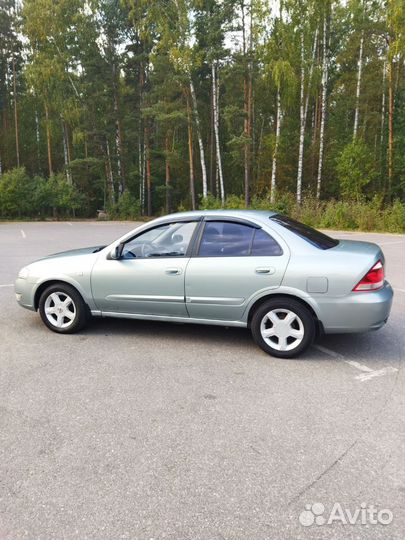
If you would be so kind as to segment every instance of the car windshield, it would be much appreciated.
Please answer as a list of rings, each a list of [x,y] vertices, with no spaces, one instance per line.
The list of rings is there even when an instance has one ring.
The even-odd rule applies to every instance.
[[[316,247],[324,250],[332,248],[338,245],[339,241],[328,236],[327,235],[293,219],[280,214],[277,214],[269,218],[302,238]]]

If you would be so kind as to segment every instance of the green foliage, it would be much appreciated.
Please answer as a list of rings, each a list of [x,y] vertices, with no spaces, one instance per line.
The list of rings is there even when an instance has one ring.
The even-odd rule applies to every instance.
[[[29,177],[26,172],[25,168],[16,168],[7,172],[0,177],[0,219],[6,219],[37,218],[45,216],[63,217],[74,216],[78,209],[85,207],[85,196],[77,190],[74,186],[67,183],[66,178],[63,174],[53,175],[49,180],[39,176]]]
[[[28,176],[24,167],[11,170],[3,174],[0,178],[0,218],[4,219],[16,217],[19,218],[30,215],[35,211],[36,188],[35,181]]]
[[[117,203],[108,208],[108,214],[111,219],[134,220],[139,218],[141,214],[139,200],[135,199],[129,192],[125,192],[119,199]]]
[[[247,179],[252,207],[281,211],[320,227],[402,230],[402,203],[405,199],[405,87],[404,38],[405,3],[401,0],[321,2],[317,0],[280,2],[225,0],[91,0],[88,5],[79,0],[22,0],[17,10],[12,0],[0,1],[0,218],[95,216],[98,209],[106,208],[118,219],[191,207],[191,183],[198,201],[203,193],[203,173],[206,169],[209,195],[200,206],[219,209],[217,137],[228,208],[244,208],[244,184]],[[321,140],[324,22],[329,75],[327,82],[321,198],[315,201]],[[307,109],[302,156],[302,206],[295,206],[301,118],[303,108]],[[275,162],[277,199],[271,203],[268,193]],[[361,38],[364,44],[359,100],[356,96]],[[278,94],[280,98],[280,135],[276,135]],[[214,124],[214,108],[219,112],[218,138]],[[212,66],[217,77],[216,100],[212,78]],[[353,142],[354,118],[358,119],[357,135]]]
[[[345,147],[337,159],[337,165],[336,167],[342,195],[349,200],[354,199],[359,201],[365,196],[365,188],[375,179],[376,175],[375,163],[373,155],[367,146],[362,140],[357,139],[345,146]]]
[[[398,199],[390,206],[382,207],[381,197],[375,197],[372,201],[366,202],[332,200],[325,202],[319,202],[316,198],[306,197],[302,205],[297,205],[294,197],[290,195],[282,195],[272,204],[269,197],[254,197],[249,209],[273,211],[288,215],[312,227],[319,228],[341,230],[384,231],[395,233],[403,233],[405,229],[405,207]],[[224,208],[229,209],[245,209],[243,197],[231,196],[227,198]],[[201,201],[201,209],[221,209],[220,201],[211,195]]]
[[[391,206],[383,206],[381,196],[376,196],[370,201],[349,201],[333,200],[320,202],[311,196],[306,196],[301,206],[296,204],[295,197],[291,194],[282,194],[272,203],[267,195],[262,197],[254,196],[249,208],[258,210],[273,211],[289,215],[313,227],[340,230],[384,231],[402,234],[405,230],[405,205],[396,199]],[[83,213],[83,208],[86,208],[86,196],[74,186],[67,183],[65,176],[61,174],[53,175],[49,180],[39,176],[30,178],[24,168],[17,168],[3,174],[0,179],[0,219],[40,218],[51,215],[55,218],[73,217],[78,216],[95,217],[95,213],[87,214]],[[127,190],[114,205],[110,205],[107,209],[109,219],[136,220],[141,218],[140,201]],[[245,209],[244,196],[230,195],[226,200],[225,205],[221,207],[221,201],[211,194],[200,200],[199,209]],[[178,206],[180,212],[188,209],[183,206]]]
[[[63,174],[57,174],[51,176],[48,181],[36,176],[36,189],[38,205],[44,214],[48,214],[52,210],[54,216],[60,216],[75,215],[75,212],[84,205],[85,198],[74,186],[67,183],[66,178]]]

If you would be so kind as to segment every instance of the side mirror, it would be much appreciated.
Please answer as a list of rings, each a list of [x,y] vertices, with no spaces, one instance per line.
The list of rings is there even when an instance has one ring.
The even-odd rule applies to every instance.
[[[109,258],[114,260],[118,260],[121,258],[124,246],[124,243],[121,243],[119,244],[113,248],[109,254]]]

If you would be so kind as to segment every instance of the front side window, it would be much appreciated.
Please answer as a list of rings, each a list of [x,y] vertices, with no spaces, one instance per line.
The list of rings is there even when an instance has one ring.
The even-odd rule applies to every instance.
[[[203,257],[220,257],[257,256],[268,256],[281,255],[282,251],[277,242],[270,236],[262,230],[244,224],[229,222],[212,221],[206,223],[204,229],[199,248],[198,256]]]
[[[161,225],[145,232],[128,241],[124,246],[122,254],[123,259],[141,258],[176,257],[184,257],[186,253],[197,224],[196,222],[180,222]]]

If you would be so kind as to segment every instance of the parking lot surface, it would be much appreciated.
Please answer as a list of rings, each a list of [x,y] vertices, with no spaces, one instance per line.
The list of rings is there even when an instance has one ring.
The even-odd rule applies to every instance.
[[[62,222],[58,223],[0,223],[0,539],[171,539],[176,540],[403,539],[405,482],[404,417],[405,237],[399,235],[338,233],[333,236],[377,242],[385,252],[387,277],[396,291],[391,316],[385,328],[368,334],[327,336],[296,360],[273,359],[255,346],[247,329],[108,319],[97,319],[80,334],[63,336],[50,332],[36,315],[17,306],[12,285],[20,267],[44,255],[77,247],[106,244],[133,228],[131,223]],[[393,512],[390,524],[357,521],[355,525],[337,519],[328,525],[328,517],[335,504],[352,513],[370,506]],[[312,508],[322,519],[311,525]]]

